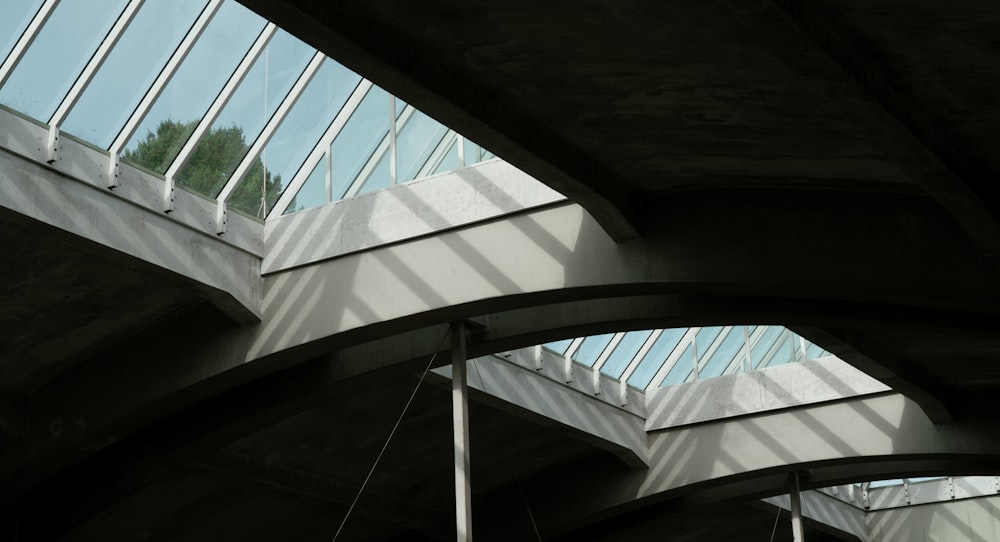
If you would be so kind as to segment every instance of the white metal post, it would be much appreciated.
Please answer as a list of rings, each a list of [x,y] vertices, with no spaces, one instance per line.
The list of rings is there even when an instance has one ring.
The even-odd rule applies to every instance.
[[[455,455],[455,489],[457,542],[472,542],[471,523],[471,502],[468,395],[466,364],[466,351],[465,326],[461,323],[453,323],[451,332],[453,423]]]
[[[799,476],[797,472],[789,473],[790,497],[791,519],[793,538],[793,542],[804,542],[803,525],[801,511],[801,496],[799,482]]]

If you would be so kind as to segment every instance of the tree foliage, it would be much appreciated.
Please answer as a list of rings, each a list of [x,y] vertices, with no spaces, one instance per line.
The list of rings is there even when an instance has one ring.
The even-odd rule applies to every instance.
[[[249,147],[242,129],[234,125],[228,127],[212,128],[205,134],[175,178],[175,185],[215,198],[246,153]],[[169,119],[161,122],[154,131],[149,131],[133,150],[127,150],[121,157],[126,160],[158,172],[164,173],[194,130],[198,121],[182,122]],[[278,198],[281,188],[281,178],[268,172],[258,156],[253,163],[228,200],[228,207],[238,209],[252,216],[263,217]]]

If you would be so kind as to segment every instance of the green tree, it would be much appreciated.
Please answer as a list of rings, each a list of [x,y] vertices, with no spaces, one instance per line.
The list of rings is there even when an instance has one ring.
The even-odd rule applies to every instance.
[[[176,185],[212,198],[216,197],[249,148],[242,129],[234,125],[227,127],[210,129],[205,134],[175,177]],[[166,171],[194,130],[198,121],[182,122],[168,119],[161,122],[154,131],[149,131],[133,150],[128,150],[121,156],[125,160],[161,173]],[[228,206],[262,219],[281,194],[281,178],[266,169],[258,156],[238,184],[228,200]]]

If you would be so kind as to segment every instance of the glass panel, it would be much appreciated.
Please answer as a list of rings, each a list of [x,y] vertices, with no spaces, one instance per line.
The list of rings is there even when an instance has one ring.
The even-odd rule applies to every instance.
[[[430,174],[433,175],[459,169],[461,167],[461,163],[459,159],[457,138],[453,132],[449,137],[453,137],[446,152],[439,162]]]
[[[177,184],[215,198],[236,169],[251,144],[258,136],[300,75],[315,51],[286,32],[278,31],[255,62],[211,127],[193,151],[191,158],[178,173],[176,179]],[[205,171],[197,157],[210,154],[213,165],[208,179],[202,178]],[[259,195],[255,195],[254,201],[259,202]],[[245,207],[241,202],[238,207]]]
[[[473,165],[479,162],[483,151],[479,145],[465,138],[464,156],[466,165]]]
[[[561,355],[565,355],[566,349],[570,346],[574,339],[564,339],[566,340],[557,341],[544,344],[543,346],[548,349]]]
[[[57,6],[0,91],[0,102],[35,119],[47,122],[124,8],[126,0],[105,0],[98,9],[91,0],[63,0]]]
[[[659,385],[659,387],[681,384],[693,377],[693,345],[689,344],[682,353],[667,375]]]
[[[360,77],[334,61],[326,59],[300,97],[275,132],[259,157],[263,167],[259,175],[246,174],[240,182],[229,201],[231,207],[260,218],[265,216],[333,120],[360,81]],[[261,188],[266,171],[266,190]],[[244,199],[243,194],[251,196]]]
[[[797,348],[797,337],[786,329],[775,326],[780,332],[776,340],[770,350],[763,354],[763,358],[760,360],[759,367],[766,367],[780,365],[792,362],[795,358],[795,351]]]
[[[627,332],[611,354],[601,369],[602,373],[617,379],[621,377],[626,368],[636,355],[644,343],[652,333],[651,329],[644,331],[637,331]]]
[[[44,0],[4,0],[3,15],[0,19],[0,64],[4,61],[42,4]]]
[[[762,368],[767,365],[762,364],[768,356],[768,352],[774,347],[775,343],[779,338],[781,334],[782,328],[778,326],[765,326],[759,338],[751,349],[751,357],[754,369]]]
[[[401,184],[416,179],[436,148],[448,132],[447,128],[420,111],[414,109],[400,128],[397,135],[397,183]],[[397,102],[397,110],[402,108]]]
[[[744,343],[743,326],[738,326],[732,328],[723,340],[722,344],[717,348],[710,358],[703,362],[701,371],[699,373],[699,378],[710,378],[722,375],[730,365],[731,362],[742,352]]]
[[[695,338],[699,362],[699,366],[703,366],[706,354],[709,352],[710,348],[723,329],[723,327],[717,326],[712,326],[710,327],[703,327],[696,333]]]
[[[661,334],[628,380],[628,384],[644,390],[647,386],[686,333],[688,328],[664,329]]]
[[[265,25],[264,20],[234,1],[226,1],[216,14],[143,120],[122,153],[122,159],[164,174],[200,120],[204,115]],[[221,164],[209,162],[203,166],[215,172],[204,172],[203,178],[222,177]],[[218,140],[219,144],[235,144],[222,136]]]
[[[380,88],[372,87],[332,143],[330,148],[332,175],[332,196],[334,200],[341,200],[381,144],[387,147],[390,113],[390,95]]]
[[[206,0],[146,0],[64,121],[61,129],[103,148],[108,148],[206,4]]]
[[[390,162],[391,156],[389,152],[384,152],[373,170],[369,173],[367,178],[361,188],[357,193],[358,195],[371,192],[391,186],[391,179]]]
[[[607,334],[591,336],[586,338],[581,345],[573,355],[573,360],[587,366],[592,367],[600,355],[610,342],[615,334]]]
[[[326,161],[324,156],[317,164],[288,206],[286,210],[283,214],[288,214],[309,208],[320,206],[326,203]]]
[[[813,343],[807,341],[806,355],[807,359],[814,359],[828,355],[826,351],[821,347]]]

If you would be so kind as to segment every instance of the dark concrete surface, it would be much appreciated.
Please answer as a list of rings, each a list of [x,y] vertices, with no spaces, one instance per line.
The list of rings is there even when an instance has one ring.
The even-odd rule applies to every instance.
[[[794,194],[792,214],[807,216],[838,193],[846,209],[826,238],[802,240],[797,265],[806,273],[832,259],[849,260],[859,274],[873,261],[862,253],[827,250],[847,236],[885,237],[880,212],[898,202],[911,232],[935,229],[935,245],[955,248],[912,274],[935,277],[942,287],[907,300],[877,295],[833,300],[872,308],[870,318],[847,312],[800,328],[808,337],[917,400],[936,421],[995,416],[991,400],[1000,389],[1000,308],[993,297],[971,300],[966,277],[1000,279],[1000,151],[999,3],[984,1],[759,0],[574,2],[386,1],[242,0],[248,6],[583,205],[616,239],[627,243],[663,226],[672,201],[683,197],[726,204],[689,208],[684,219],[710,225],[718,213],[769,194]],[[187,368],[190,352],[242,339],[233,323],[203,306],[201,294],[169,276],[4,213],[0,241],[0,301],[0,447],[6,462],[2,540],[328,540],[342,516],[345,498],[368,467],[380,434],[367,429],[389,422],[414,372],[412,363],[376,385],[364,378],[322,393],[326,406],[267,409],[293,400],[293,391],[249,385],[212,403],[213,387],[185,383],[176,397],[125,412],[96,408],[114,431],[87,435],[74,412],[57,400],[96,373],[121,379],[120,390],[92,403],[115,405],[115,393],[140,397],[152,382],[171,379],[170,362]],[[450,513],[447,444],[430,445],[447,432],[447,406],[439,390],[431,390],[375,485],[377,500],[364,505],[344,540],[449,539],[443,515]],[[486,427],[474,439],[481,480],[476,498],[516,517],[518,477],[583,458],[602,469],[624,467],[571,438],[482,407],[475,411]],[[741,504],[715,504],[701,516],[692,513],[676,524],[647,509],[634,530],[613,521],[611,531],[570,533],[578,539],[643,540],[670,532],[681,540],[767,539],[771,518],[746,512]],[[717,236],[754,236],[761,228],[729,222]],[[926,249],[908,239],[898,258],[925,262]],[[732,267],[760,266],[758,253],[733,251]],[[522,514],[510,522],[518,538],[532,539]],[[777,211],[772,204],[752,218],[767,225]],[[141,379],[135,363],[151,362]],[[811,291],[797,307],[821,296]]]

